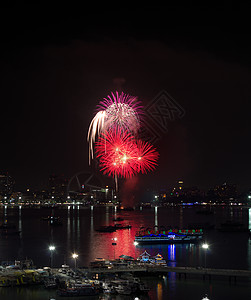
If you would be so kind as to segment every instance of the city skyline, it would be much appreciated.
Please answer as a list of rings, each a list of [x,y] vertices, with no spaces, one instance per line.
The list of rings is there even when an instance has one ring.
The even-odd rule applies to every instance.
[[[184,109],[184,116],[168,122],[166,133],[161,133],[156,145],[161,153],[159,167],[151,174],[141,177],[145,186],[172,184],[181,178],[190,185],[197,185],[204,189],[217,184],[227,182],[234,182],[243,189],[249,189],[250,150],[251,146],[248,138],[251,125],[249,116],[250,102],[250,63],[247,55],[249,46],[245,37],[246,27],[242,24],[234,27],[230,22],[228,28],[219,22],[210,26],[203,24],[198,28],[193,25],[183,23],[166,30],[160,9],[153,11],[157,20],[153,27],[144,21],[151,12],[147,8],[144,16],[135,12],[131,14],[139,16],[133,28],[126,18],[115,29],[111,20],[103,24],[103,14],[97,13],[95,27],[88,26],[88,21],[92,18],[92,14],[84,21],[69,15],[66,23],[59,18],[55,25],[51,19],[45,24],[42,20],[34,21],[34,29],[22,24],[24,31],[9,28],[8,33],[3,37],[1,79],[1,96],[5,104],[1,113],[3,146],[1,150],[1,170],[6,170],[14,177],[20,188],[29,185],[39,188],[43,185],[43,181],[52,173],[64,174],[69,178],[81,170],[92,171],[96,165],[88,166],[87,130],[97,104],[105,95],[119,88],[114,78],[122,78],[124,82],[120,87],[123,91],[137,96],[145,105],[149,105],[161,91],[165,90]],[[69,25],[67,32],[58,31],[58,24],[64,28]],[[185,15],[185,10],[181,10],[181,14]],[[18,24],[18,17],[13,24]]]

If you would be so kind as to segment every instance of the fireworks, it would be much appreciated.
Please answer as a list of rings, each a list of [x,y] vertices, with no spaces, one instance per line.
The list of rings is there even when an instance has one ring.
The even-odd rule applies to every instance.
[[[89,160],[93,157],[94,143],[95,145],[96,155],[99,163],[100,169],[104,174],[115,177],[115,182],[118,177],[128,178],[140,173],[146,173],[152,170],[156,167],[159,154],[151,144],[138,139],[137,136],[140,126],[140,117],[142,113],[142,108],[137,98],[123,93],[120,94],[116,93],[103,99],[98,106],[98,111],[90,124],[88,132],[89,152]]]
[[[157,166],[157,162],[159,155],[155,148],[149,143],[145,142],[141,140],[137,140],[136,143],[137,158],[138,168],[138,172],[145,173],[152,170]]]
[[[109,132],[102,134],[96,144],[96,154],[99,159],[99,163],[101,171],[105,174],[115,177],[124,177],[126,178],[131,177],[139,173],[146,173],[149,171],[154,169],[157,164],[158,153],[151,145],[140,140],[136,140],[134,136],[127,132],[119,130],[121,129],[116,129]]]
[[[109,95],[101,101],[98,106],[98,110],[99,110],[91,122],[89,127],[87,139],[89,143],[89,163],[91,158],[93,158],[93,146],[96,139],[101,133],[116,128],[120,128],[118,129],[131,132],[136,135],[140,127],[140,121],[139,117],[141,113],[141,108],[140,104],[137,100],[137,98],[123,93],[123,92],[119,95],[117,91],[115,94],[111,93],[111,96]]]
[[[140,125],[139,116],[141,113],[141,106],[136,97],[125,94],[123,92],[119,95],[117,91],[116,94],[111,93],[113,96],[108,96],[101,101],[98,108],[106,112],[105,131],[114,126],[118,127],[121,129],[126,130],[135,134],[138,132]]]

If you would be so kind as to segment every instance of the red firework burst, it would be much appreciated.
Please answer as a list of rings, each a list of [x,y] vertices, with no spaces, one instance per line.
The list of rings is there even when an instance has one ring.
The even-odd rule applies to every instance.
[[[99,164],[102,172],[110,176],[125,177],[132,177],[135,173],[135,168],[133,160],[131,158],[135,156],[135,142],[133,136],[126,132],[119,129],[106,132],[100,136],[98,141],[96,144],[96,152],[99,159]]]
[[[157,162],[159,155],[159,154],[153,146],[149,143],[145,142],[141,140],[137,140],[136,142],[137,148],[136,146],[137,152],[137,158],[138,168],[138,172],[145,173],[152,170],[157,166]]]
[[[145,143],[142,141],[135,140],[135,138],[129,133],[120,129],[116,129],[105,133],[100,136],[98,141],[96,144],[96,152],[99,159],[99,164],[102,172],[110,176],[117,177],[131,177],[135,175],[140,172],[145,173],[149,171],[154,169],[157,164],[158,153],[149,143]]]

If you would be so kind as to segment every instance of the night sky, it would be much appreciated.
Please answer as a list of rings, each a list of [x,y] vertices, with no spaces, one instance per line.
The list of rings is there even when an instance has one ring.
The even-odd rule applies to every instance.
[[[31,15],[23,9],[21,15],[18,8],[6,8],[1,24],[0,90],[1,96],[1,159],[0,170],[9,172],[16,180],[16,188],[21,189],[27,187],[39,188],[45,186],[50,173],[63,174],[68,178],[82,170],[88,170],[88,146],[86,140],[88,127],[99,101],[116,88],[114,78],[124,78],[123,91],[136,96],[146,105],[162,90],[167,91],[185,111],[184,117],[171,122],[168,130],[155,145],[160,153],[160,163],[155,172],[142,177],[143,184],[156,188],[168,187],[182,178],[187,186],[198,186],[204,189],[214,185],[226,182],[238,184],[242,190],[251,187],[250,179],[251,161],[251,141],[250,137],[251,123],[251,71],[249,22],[247,18],[249,11],[246,7],[232,7],[225,5],[221,7],[188,7],[167,9],[146,7],[139,10],[132,9],[85,11],[80,15],[68,12],[54,14],[54,10],[41,16],[38,7]]]

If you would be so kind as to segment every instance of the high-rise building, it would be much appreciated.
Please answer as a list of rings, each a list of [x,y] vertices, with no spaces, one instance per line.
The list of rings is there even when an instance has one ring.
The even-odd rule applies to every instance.
[[[54,174],[49,177],[49,194],[51,198],[56,200],[60,200],[65,198],[67,192],[67,188],[68,180],[66,179],[62,176],[54,175]]]
[[[237,188],[235,184],[222,183],[224,184],[216,186],[214,188],[209,190],[207,194],[208,194],[209,197],[224,200],[233,200],[237,198]]]
[[[13,192],[15,182],[13,178],[7,173],[0,173],[0,195],[10,197]]]

